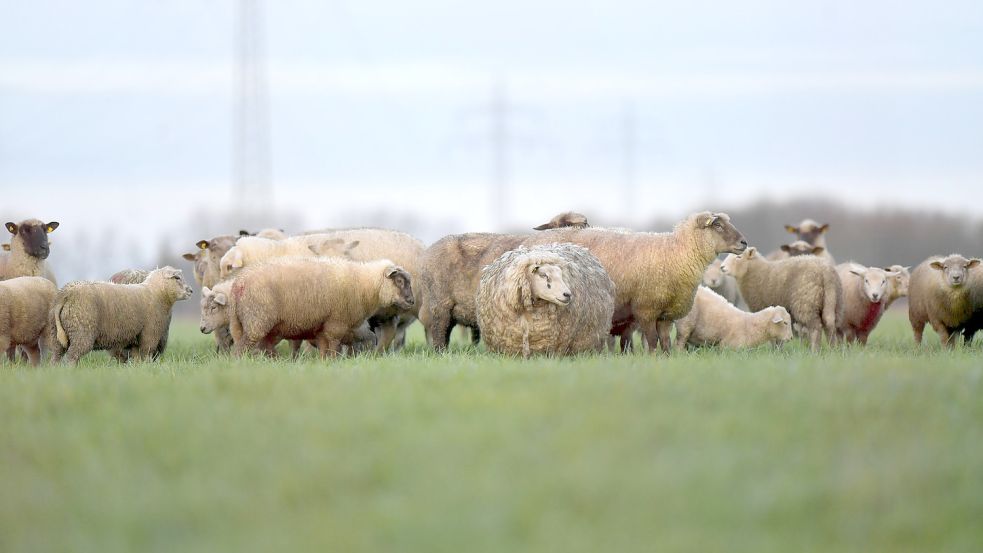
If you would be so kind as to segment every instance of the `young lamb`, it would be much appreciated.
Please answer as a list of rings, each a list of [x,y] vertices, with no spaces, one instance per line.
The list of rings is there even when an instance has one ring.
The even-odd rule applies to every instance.
[[[283,339],[313,341],[322,356],[339,354],[342,344],[351,345],[357,341],[356,333],[366,319],[379,310],[392,306],[408,310],[414,303],[410,277],[406,271],[389,261],[355,262],[339,258],[284,258],[244,268],[233,281],[228,309],[232,335],[235,343],[232,354],[239,356],[263,346],[263,350]]]
[[[474,298],[478,287],[481,269],[506,252],[519,246],[569,242],[585,247],[599,259],[616,286],[615,318],[612,322],[612,329],[638,323],[652,348],[661,343],[664,352],[669,350],[672,322],[688,314],[706,267],[721,253],[743,251],[746,246],[743,236],[731,223],[727,214],[704,212],[692,215],[679,223],[671,233],[634,232],[594,228],[560,228],[523,235],[476,233],[446,236],[434,244],[424,253],[422,264],[420,316],[432,345],[439,350],[445,349],[454,324],[473,326],[477,324]]]
[[[571,211],[561,213],[555,216],[546,223],[537,226],[532,230],[545,230],[568,227],[573,228],[588,228],[590,226],[585,215]]]
[[[39,276],[44,277],[56,284],[56,280],[45,262],[50,252],[48,235],[58,228],[59,222],[45,223],[37,219],[28,219],[16,224],[8,221],[5,226],[12,235],[10,244],[4,244],[4,250],[9,253],[0,256],[0,280],[4,280],[24,276]]]
[[[139,284],[145,281],[151,271],[136,269],[124,269],[114,274],[110,277],[109,282],[116,284]],[[166,330],[159,343],[158,350],[155,355],[160,356],[166,348],[169,332],[170,320],[169,318],[165,326]],[[116,360],[122,363],[128,361],[129,350],[125,349],[112,350],[111,354]]]
[[[54,361],[59,360],[64,355],[67,361],[76,364],[82,356],[93,350],[128,351],[126,357],[149,358],[158,359],[163,350],[161,344],[166,338],[174,302],[189,298],[193,291],[185,282],[180,270],[168,266],[151,271],[141,284],[114,284],[106,282],[77,282],[68,284],[57,294],[49,316],[49,328],[56,330],[50,342]]]
[[[0,352],[7,352],[8,360],[12,362],[16,360],[16,347],[21,347],[32,365],[37,366],[40,361],[42,347],[47,339],[48,331],[48,313],[57,290],[54,284],[46,278],[35,276],[13,278],[0,282]]]
[[[835,343],[837,324],[842,317],[843,301],[842,286],[834,268],[815,256],[796,257],[780,261],[768,261],[753,246],[741,254],[727,256],[722,265],[722,271],[735,277],[745,300],[753,312],[769,306],[781,306],[786,308],[795,322],[808,330],[811,348],[816,351],[824,329],[829,343]]]
[[[772,306],[753,313],[740,310],[724,297],[705,286],[699,286],[693,308],[687,316],[676,321],[676,348],[681,351],[688,346],[717,345],[734,349],[755,347],[769,342],[780,345],[792,338],[791,318],[787,310],[780,306]]]
[[[483,269],[476,297],[477,318],[486,346],[490,351],[527,357],[533,354],[566,355],[602,351],[606,344],[614,308],[615,287],[598,259],[585,248],[571,244],[554,243],[509,251]]]
[[[744,311],[748,310],[747,304],[743,299],[736,281],[732,276],[723,274],[721,267],[722,261],[718,258],[713,261],[707,268],[703,275],[702,285],[709,288],[726,299],[729,302]]]
[[[858,341],[865,346],[869,336],[891,303],[903,294],[907,294],[906,285],[901,289],[901,278],[903,273],[877,268],[870,268],[854,263],[844,263],[835,267],[843,288],[844,314],[838,325],[839,334],[847,341]]]
[[[925,325],[930,323],[944,345],[954,347],[954,339],[972,317],[973,307],[968,282],[980,264],[980,259],[969,259],[957,254],[952,254],[947,257],[931,257],[915,268],[911,275],[909,290],[909,320],[913,330],[916,343],[921,344]]]

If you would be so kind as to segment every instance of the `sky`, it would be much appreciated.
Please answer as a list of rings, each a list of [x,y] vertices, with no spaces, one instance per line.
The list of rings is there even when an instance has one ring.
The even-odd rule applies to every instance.
[[[492,207],[492,91],[502,90],[508,104],[505,225],[525,227],[573,208],[609,224],[640,225],[649,219],[770,198],[823,196],[871,209],[886,205],[970,213],[983,183],[983,2],[974,1],[639,1],[572,2],[516,0],[319,1],[279,0],[262,4],[271,106],[273,206],[304,228],[358,224],[371,215],[428,224],[425,240],[446,232],[495,229]],[[119,227],[153,236],[187,230],[198,213],[232,207],[235,1],[229,0],[0,1],[0,215],[62,221],[63,229],[84,228],[93,236]]]

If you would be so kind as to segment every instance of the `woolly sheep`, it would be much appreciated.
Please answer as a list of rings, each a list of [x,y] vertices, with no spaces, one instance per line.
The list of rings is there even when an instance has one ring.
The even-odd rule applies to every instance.
[[[672,321],[685,316],[691,308],[696,290],[709,263],[721,253],[743,251],[746,245],[743,235],[733,226],[727,214],[704,212],[690,215],[669,233],[632,232],[594,228],[581,229],[559,228],[526,235],[475,233],[444,237],[426,250],[422,260],[420,317],[432,345],[439,350],[445,349],[452,327],[457,324],[473,327],[477,322],[474,299],[478,287],[481,269],[506,252],[519,246],[569,242],[585,247],[599,259],[616,286],[615,318],[612,322],[612,330],[628,323],[637,323],[652,347],[661,344],[664,351],[669,351]]]
[[[586,228],[590,227],[586,217],[582,214],[570,211],[561,213],[553,217],[549,222],[537,226],[532,230],[545,230],[568,227],[573,228]]]
[[[185,282],[180,270],[170,267],[153,270],[141,284],[114,284],[106,282],[75,282],[65,286],[56,296],[49,317],[49,328],[55,331],[50,342],[53,360],[58,361],[63,355],[68,362],[77,364],[81,356],[95,349],[117,351],[128,350],[128,357],[157,359],[162,352],[161,343],[166,337],[174,303],[191,297],[192,290]]]
[[[848,341],[858,341],[865,346],[869,336],[891,303],[903,293],[907,294],[906,285],[903,291],[899,286],[899,278],[903,274],[878,268],[870,268],[854,263],[843,263],[836,267],[843,289],[844,313],[838,324],[839,334]]]
[[[48,331],[48,313],[57,290],[54,284],[46,278],[35,276],[13,278],[0,282],[0,352],[6,351],[10,362],[16,360],[16,347],[22,348],[31,364],[37,366],[40,361],[42,347],[47,339]]]
[[[238,238],[230,235],[221,235],[208,240],[201,240],[196,243],[197,252],[183,254],[183,258],[194,263],[194,277],[199,285],[211,287],[221,280],[221,267],[220,260],[235,244]]]
[[[954,339],[972,317],[973,307],[968,282],[972,274],[978,272],[979,259],[969,259],[957,254],[952,254],[946,257],[937,256],[927,259],[912,271],[909,289],[909,318],[917,345],[921,344],[925,325],[929,323],[938,335],[943,344],[950,347],[954,346]]]
[[[693,307],[687,316],[676,321],[676,348],[683,351],[687,346],[718,345],[728,348],[746,348],[755,347],[769,342],[779,345],[793,338],[791,318],[787,310],[780,306],[770,306],[754,313],[745,312],[735,306],[724,297],[705,286],[699,286]]]
[[[614,309],[615,287],[600,262],[585,248],[571,244],[546,244],[529,248],[523,247],[507,252],[483,269],[476,298],[478,324],[489,351],[527,357],[533,354],[568,355],[601,351],[606,343]]]
[[[144,282],[150,271],[135,269],[124,269],[112,275],[109,280],[112,284],[139,284]],[[169,332],[170,320],[169,318],[165,326],[166,330],[160,341],[156,355],[159,356],[166,348]],[[111,351],[111,355],[119,362],[126,362],[128,359],[128,350],[124,349],[119,349]]]
[[[342,344],[351,345],[356,341],[356,332],[365,320],[378,310],[395,305],[406,310],[414,304],[410,275],[389,260],[358,262],[337,258],[282,258],[243,269],[233,281],[229,306],[230,327],[234,341],[233,354],[238,356],[261,347],[265,349],[282,339],[307,340],[314,342],[322,357],[339,353]]]
[[[344,256],[353,248],[358,247],[358,242],[346,243],[343,239],[330,237],[322,234],[292,237],[282,240],[274,240],[266,238],[247,236],[239,239],[234,246],[227,251],[220,261],[220,278],[225,279],[245,267],[273,259],[287,257]]]
[[[816,350],[824,329],[829,343],[835,343],[837,324],[842,317],[843,293],[839,278],[834,268],[815,256],[802,256],[779,261],[768,261],[753,247],[738,255],[729,255],[722,264],[722,271],[735,277],[745,300],[752,311],[757,311],[770,306],[781,306],[786,308],[795,322],[808,331],[811,349]]]
[[[54,221],[46,223],[37,219],[27,219],[17,224],[8,221],[5,226],[12,236],[10,244],[4,244],[3,248],[6,253],[0,256],[0,280],[4,280],[24,276],[39,276],[44,277],[57,285],[55,277],[45,263],[50,251],[50,245],[48,235],[58,228],[59,223]]]
[[[740,293],[736,280],[731,275],[725,275],[720,269],[723,260],[717,258],[707,268],[703,275],[702,285],[712,290],[723,297],[729,302],[744,311],[748,310],[747,305]]]

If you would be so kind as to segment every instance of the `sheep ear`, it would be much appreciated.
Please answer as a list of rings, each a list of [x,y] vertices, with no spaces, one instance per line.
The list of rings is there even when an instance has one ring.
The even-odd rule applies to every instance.
[[[776,312],[771,321],[772,323],[776,324],[780,324],[784,322],[784,320],[780,314]]]
[[[814,255],[818,255],[822,254],[825,250],[825,248],[821,246],[814,246],[812,250],[812,254]]]
[[[749,259],[757,255],[757,248],[752,246],[747,248],[745,254],[746,254],[746,258]]]
[[[196,243],[197,247],[202,250],[204,250],[208,248],[210,243],[206,240],[200,240],[200,241]]]
[[[829,227],[829,226],[828,222],[827,224],[824,224],[819,227],[819,232],[822,233],[826,233]]]
[[[215,293],[213,300],[216,304],[224,306],[227,302],[227,295],[221,292]]]
[[[384,275],[386,278],[391,278],[400,271],[400,267],[393,265],[387,267],[385,272]]]
[[[2,246],[3,251],[8,251],[8,253],[11,249],[11,248],[10,244],[6,243],[5,242]]]
[[[202,289],[202,295],[206,297],[212,293],[210,292],[212,292],[210,288],[206,286],[205,285]]]
[[[966,266],[967,269],[971,269],[976,267],[980,264],[981,260],[977,258],[975,258],[970,260]]]
[[[349,252],[355,248],[360,244],[360,240],[356,240],[352,242],[350,242],[345,248],[345,252]]]
[[[711,213],[711,214],[708,215],[707,219],[703,225],[704,228],[707,228],[713,225],[719,218],[717,215]]]
[[[51,233],[56,229],[59,227],[59,222],[53,221],[48,223],[47,223],[45,227],[46,233]]]
[[[862,277],[865,275],[866,272],[867,271],[856,266],[851,266],[849,270],[849,272],[855,275]]]
[[[17,225],[15,223],[11,222],[7,222],[5,226],[6,226],[7,230],[12,234],[16,234],[18,229]]]
[[[790,252],[791,248],[790,245],[786,244],[782,244],[784,245],[781,245],[780,249],[785,252]]]
[[[538,274],[541,267],[542,266],[537,265],[532,268],[531,273],[536,274]]]
[[[244,230],[240,229],[239,232],[239,236],[252,236],[254,235],[247,230]]]
[[[942,262],[938,261],[933,261],[928,265],[932,268],[938,270],[942,270],[944,269],[944,265]]]
[[[546,230],[552,228],[552,227],[551,223],[545,223],[538,226],[534,227],[533,226],[533,230],[541,231],[542,230]]]
[[[234,268],[239,268],[243,267],[243,262],[242,255],[241,251],[237,251],[233,253],[233,257],[230,265]]]
[[[798,228],[790,225],[785,225],[784,227],[787,232],[793,234],[797,234],[798,232]]]
[[[188,261],[192,261],[193,262],[197,260],[196,254],[190,253],[184,253],[183,255],[182,253],[182,258]]]

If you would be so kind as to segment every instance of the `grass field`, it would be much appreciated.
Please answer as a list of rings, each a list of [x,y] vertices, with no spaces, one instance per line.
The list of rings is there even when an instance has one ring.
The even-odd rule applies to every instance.
[[[120,366],[102,354],[89,356],[79,368],[4,366],[0,370],[0,551],[339,551],[509,552],[516,551],[938,552],[983,550],[983,349],[978,343],[954,352],[942,351],[933,334],[927,347],[916,351],[905,318],[893,314],[881,325],[868,348],[831,350],[814,355],[799,345],[737,353],[705,351],[671,357],[637,355],[518,361],[457,347],[447,355],[433,355],[422,346],[418,325],[406,353],[325,363],[309,356],[301,361],[236,361],[215,356],[194,323],[176,321],[163,363]]]

